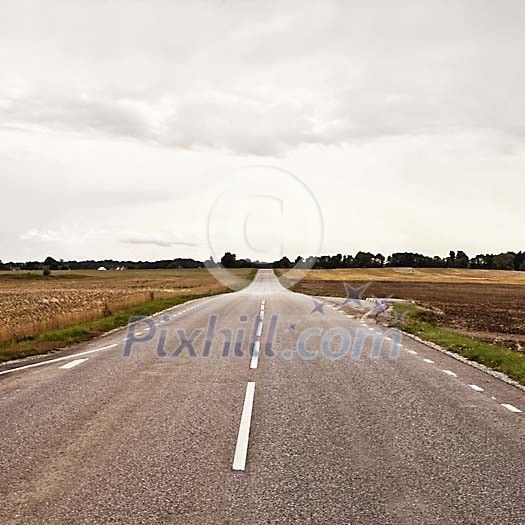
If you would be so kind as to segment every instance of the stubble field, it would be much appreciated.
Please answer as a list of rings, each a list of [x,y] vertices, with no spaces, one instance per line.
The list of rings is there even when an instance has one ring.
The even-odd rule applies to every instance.
[[[481,270],[441,269],[384,268],[386,269],[358,269],[312,270],[293,288],[299,292],[330,296],[345,296],[345,291],[343,283],[347,282],[356,288],[368,282],[372,283],[363,296],[392,297],[414,301],[421,306],[434,309],[440,316],[439,324],[444,327],[489,343],[495,343],[517,351],[525,351],[525,272]],[[288,278],[294,278],[294,271],[287,274]]]
[[[0,272],[0,343],[9,343],[36,336],[44,332],[96,320],[133,306],[139,305],[152,300],[180,296],[189,296],[224,292],[228,289],[205,269],[183,269],[177,270],[76,271],[53,271],[50,277],[43,277],[41,272]],[[224,272],[223,276],[229,286],[237,288],[252,270],[235,270],[235,277]]]

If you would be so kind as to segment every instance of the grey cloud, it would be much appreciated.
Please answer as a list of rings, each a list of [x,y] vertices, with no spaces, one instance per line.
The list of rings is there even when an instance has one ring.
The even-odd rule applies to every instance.
[[[146,234],[146,236],[132,237],[121,238],[120,242],[128,244],[139,245],[154,245],[160,247],[172,247],[177,246],[192,247],[196,247],[197,244],[190,242],[169,240],[158,237],[153,237],[149,238]]]
[[[221,149],[243,154],[266,155],[278,155],[284,151],[301,143],[319,141],[312,129],[313,125],[311,108],[304,104],[293,102],[266,100],[227,94],[221,95],[211,95],[187,100],[166,124],[162,140],[168,144],[179,147]]]
[[[219,6],[188,2],[183,7],[163,2],[157,13],[145,4],[130,2],[127,9],[104,8],[107,15],[96,40],[91,36],[90,21],[100,18],[100,7],[73,8],[61,17],[74,19],[91,37],[86,41],[66,22],[54,43],[36,21],[30,38],[40,44],[42,61],[50,63],[48,80],[39,75],[31,83],[31,76],[43,66],[26,66],[23,59],[6,66],[3,85],[18,85],[9,78],[28,76],[28,88],[13,89],[17,97],[0,85],[0,115],[3,126],[35,126],[78,133],[127,137],[172,148],[204,150],[223,150],[242,155],[281,156],[303,145],[341,144],[384,137],[469,130],[503,134],[517,141],[525,137],[525,126],[516,117],[524,108],[525,73],[520,55],[525,43],[521,20],[525,8],[522,2],[510,0],[501,7],[490,1],[447,3],[406,0],[394,3],[354,2],[227,3]],[[17,49],[18,33],[26,28],[2,27],[8,36],[6,40],[27,61],[27,48]],[[113,21],[122,17],[124,28],[116,46]],[[204,25],[206,37],[195,37],[194,24]],[[148,37],[139,45],[134,38],[136,30]]]
[[[18,99],[7,104],[1,115],[3,126],[36,126],[78,133],[124,137],[175,148],[224,150],[244,155],[280,156],[304,144],[341,144],[359,140],[401,135],[475,129],[507,134],[517,139],[525,136],[525,125],[515,120],[515,115],[525,109],[518,98],[499,99],[492,93],[479,93],[475,96],[433,92],[426,90],[398,91],[357,89],[340,90],[330,106],[316,105],[322,96],[303,101],[274,97],[261,98],[255,95],[232,93],[210,93],[181,99],[172,110],[165,112],[160,119],[152,115],[157,109],[148,101],[144,101],[139,110],[134,103],[120,99],[100,99],[84,97]]]
[[[143,114],[134,106],[132,101],[120,99],[100,98],[93,96],[58,96],[41,97],[37,95],[21,98],[17,98],[4,102],[4,109],[1,113],[4,126],[14,126],[27,125],[44,127],[49,129],[64,130],[82,133],[91,133],[130,137],[145,140],[151,140],[154,134],[147,116]]]

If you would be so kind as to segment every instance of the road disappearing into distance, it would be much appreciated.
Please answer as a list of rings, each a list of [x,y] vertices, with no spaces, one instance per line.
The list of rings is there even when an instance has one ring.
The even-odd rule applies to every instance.
[[[238,292],[196,300],[90,342],[72,352],[0,367],[1,447],[0,522],[5,524],[60,523],[191,523],[454,524],[525,523],[525,392],[366,318],[356,318],[342,308],[342,300],[326,300],[290,292],[283,287],[271,270],[260,270],[251,285]]]

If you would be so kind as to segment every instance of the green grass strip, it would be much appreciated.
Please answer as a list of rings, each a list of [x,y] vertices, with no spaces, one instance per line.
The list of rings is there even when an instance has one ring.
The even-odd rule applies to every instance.
[[[525,386],[525,354],[509,350],[501,346],[483,342],[442,328],[433,323],[439,317],[434,312],[420,308],[414,305],[399,304],[394,306],[394,310],[400,314],[405,314],[404,321],[393,325],[402,330],[439,345],[443,348],[505,374]]]

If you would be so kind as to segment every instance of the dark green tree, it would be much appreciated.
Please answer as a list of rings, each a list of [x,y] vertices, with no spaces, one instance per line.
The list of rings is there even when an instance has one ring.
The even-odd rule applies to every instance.
[[[236,255],[230,252],[226,252],[221,259],[221,263],[223,267],[228,268],[234,268],[236,265]]]

